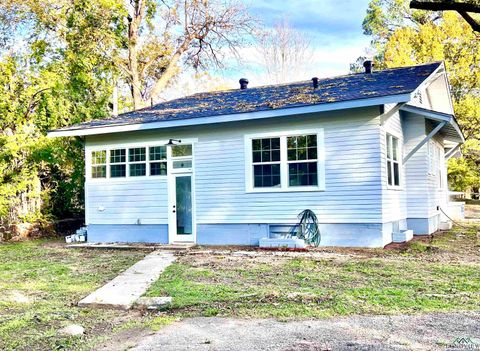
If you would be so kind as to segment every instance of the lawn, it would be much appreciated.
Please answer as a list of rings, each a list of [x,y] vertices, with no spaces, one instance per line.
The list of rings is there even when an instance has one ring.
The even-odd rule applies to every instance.
[[[308,318],[356,314],[387,314],[443,311],[478,310],[480,305],[480,235],[475,225],[469,224],[467,228],[455,227],[452,231],[436,235],[432,238],[412,242],[400,248],[390,250],[346,249],[320,249],[307,257],[303,254],[282,254],[267,252],[244,255],[198,253],[183,256],[166,271],[147,293],[148,296],[173,296],[173,307],[169,314],[177,316],[226,316],[292,318]]]
[[[47,240],[33,241],[0,245],[0,350],[76,350],[91,349],[95,344],[114,332],[135,322],[140,318],[131,313],[83,308],[77,308],[75,305],[79,300],[93,291],[144,256],[145,252],[135,251],[114,251],[67,249],[57,241]],[[58,330],[70,324],[79,324],[87,330],[84,337],[70,337],[59,335]]]
[[[468,228],[456,227],[451,231],[395,249],[343,249],[323,248],[307,253],[290,253],[257,251],[253,249],[237,254],[221,249],[206,252],[203,247],[181,254],[145,295],[152,296],[173,296],[173,305],[170,310],[156,313],[130,312],[75,307],[78,301],[143,257],[147,253],[139,251],[122,251],[67,249],[57,240],[40,240],[0,245],[0,350],[94,350],[104,343],[116,342],[112,349],[120,349],[135,336],[140,337],[177,319],[189,316],[222,316],[294,318],[310,318],[339,315],[411,313],[429,311],[478,310],[480,305],[480,234],[472,222]],[[79,324],[86,328],[86,335],[79,337],[60,336],[59,329],[71,324]]]

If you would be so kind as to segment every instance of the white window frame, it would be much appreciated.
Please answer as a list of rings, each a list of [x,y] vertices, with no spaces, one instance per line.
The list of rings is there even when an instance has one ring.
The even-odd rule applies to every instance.
[[[112,149],[108,151],[108,158],[107,162],[109,170],[108,177],[108,178],[115,179],[119,178],[121,179],[126,178],[126,176],[128,172],[128,149],[120,148],[116,148],[118,149]],[[123,162],[111,162],[111,152],[118,150],[124,150],[125,152],[125,161]],[[112,177],[111,175],[112,171],[111,170],[111,166],[115,166],[118,165],[124,165],[125,167],[125,176],[121,177]]]
[[[148,173],[147,176],[156,178],[159,177],[164,177],[168,175],[168,146],[164,145],[151,145],[146,147],[147,149],[147,163],[148,161],[147,169]],[[150,148],[159,147],[163,147],[161,146],[165,147],[165,159],[157,160],[152,160],[150,157]],[[151,167],[152,163],[165,163],[166,167],[167,173],[163,175],[162,174],[158,175],[151,175]]]
[[[325,159],[324,136],[324,128],[314,128],[316,129],[292,130],[280,131],[250,134],[244,136],[245,170],[245,188],[247,193],[264,193],[287,192],[300,192],[325,191]],[[288,163],[287,137],[296,136],[301,136],[303,135],[317,135],[317,186],[289,186]],[[273,138],[280,137],[280,179],[281,177],[280,187],[274,187],[254,188],[253,178],[252,139]],[[276,162],[267,162],[270,163],[278,163]]]
[[[443,146],[435,140],[430,140],[428,144],[428,155],[429,165],[428,174],[433,177],[435,184],[435,188],[440,191],[444,190],[446,183],[445,178],[446,180],[444,169],[445,165],[444,156]]]
[[[149,176],[150,171],[149,167],[148,156],[149,148],[145,146],[134,146],[136,147],[131,147],[126,150],[127,152],[127,162],[128,166],[127,169],[128,173],[128,177],[134,178],[147,177]],[[145,150],[145,159],[142,161],[130,161],[130,149],[137,149],[139,148],[144,148]],[[131,169],[131,165],[142,165],[140,164],[145,164],[145,175],[135,176],[130,175]]]
[[[90,162],[89,163],[89,167],[86,169],[88,170],[86,174],[90,179],[99,180],[103,180],[109,178],[109,152],[104,149],[96,149],[88,152],[87,154],[89,158]],[[92,154],[98,152],[105,152],[105,163],[95,163],[95,165],[92,161],[93,159]],[[93,167],[105,167],[105,177],[93,177],[92,175],[93,171]]]
[[[139,181],[153,181],[161,179],[166,179],[171,172],[172,166],[171,154],[169,152],[170,147],[167,147],[167,174],[150,176],[149,147],[162,146],[166,145],[169,141],[170,139],[142,142],[123,143],[107,145],[87,145],[85,148],[85,179],[87,183],[107,183],[116,182]],[[129,172],[128,151],[129,148],[136,148],[138,147],[145,147],[147,152],[146,159],[147,167],[145,176],[135,176],[131,177]],[[126,177],[110,178],[110,150],[126,149],[126,158],[127,164]],[[107,155],[106,174],[106,178],[91,178],[92,156],[93,151],[106,151]],[[192,144],[192,156],[194,153],[194,144],[198,142],[198,138],[179,138],[182,140],[181,144]],[[192,169],[189,170],[193,172],[193,155],[192,158]]]
[[[402,155],[403,145],[402,140],[399,136],[394,134],[395,133],[387,132],[385,134],[385,161],[386,179],[387,189],[399,190],[403,190],[403,179],[402,175],[403,167],[403,153]],[[393,158],[388,158],[389,139],[389,135],[392,139],[392,153],[393,151],[393,138],[397,139],[397,158],[396,162]],[[394,163],[398,163],[398,172],[399,184],[397,185],[394,184]],[[388,179],[388,173],[389,161],[391,164],[392,184],[389,184]]]

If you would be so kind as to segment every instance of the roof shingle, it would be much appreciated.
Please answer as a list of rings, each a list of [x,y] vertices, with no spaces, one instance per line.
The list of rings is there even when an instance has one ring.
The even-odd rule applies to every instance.
[[[151,107],[122,114],[116,117],[100,120],[95,120],[67,127],[61,130],[84,129],[106,126],[113,126],[166,121],[199,118],[213,116],[287,108],[330,103],[411,93],[429,76],[440,66],[441,62],[376,71],[371,74],[359,73],[330,78],[320,79],[318,88],[314,89],[311,81],[307,81],[285,84],[256,87],[243,90],[238,89],[225,91],[201,93],[157,104]]]

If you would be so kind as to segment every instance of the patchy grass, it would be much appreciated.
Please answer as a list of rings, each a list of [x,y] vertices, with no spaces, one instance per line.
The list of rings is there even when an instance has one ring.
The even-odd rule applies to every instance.
[[[143,257],[145,253],[137,251],[69,250],[57,241],[47,240],[39,240],[0,245],[0,350],[80,350],[87,349],[125,324],[131,323],[132,319],[141,318],[130,313],[74,307],[78,301]],[[68,337],[59,335],[58,330],[72,323],[81,325],[87,330],[84,337]]]
[[[460,228],[415,242],[396,250],[340,249],[320,249],[309,254],[278,254],[267,252],[244,256],[199,254],[183,256],[167,269],[147,293],[148,296],[173,296],[173,304],[171,312],[172,316],[229,316],[295,318],[305,318],[355,314],[386,314],[442,311],[477,310],[480,305],[480,240],[478,230],[472,225],[467,229]]]

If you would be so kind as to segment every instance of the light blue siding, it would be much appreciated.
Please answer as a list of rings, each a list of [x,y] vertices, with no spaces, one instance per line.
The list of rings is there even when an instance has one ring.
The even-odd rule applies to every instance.
[[[92,243],[105,242],[129,242],[152,243],[160,243],[164,244],[168,243],[168,230],[167,225],[115,225],[111,224],[107,225],[97,224],[91,224],[87,226],[87,240]]]
[[[400,167],[400,188],[393,188],[388,186],[387,177],[388,177],[387,172],[386,155],[387,151],[386,140],[386,133],[390,134],[398,138],[400,145],[404,145],[405,141],[404,131],[405,129],[405,121],[401,118],[400,113],[397,111],[385,122],[381,129],[382,130],[380,142],[382,152],[381,159],[382,166],[381,171],[382,197],[382,222],[389,222],[403,220],[407,217],[407,201],[406,186],[407,182],[406,175],[406,167]],[[384,111],[388,111],[393,108],[395,104],[386,105]],[[403,148],[400,153],[400,157],[403,158],[406,154],[405,148]]]
[[[167,211],[168,202],[167,181],[164,177],[163,179],[143,180],[127,180],[121,181],[115,180],[96,182],[91,182],[86,184],[86,224],[153,224],[168,224]]]
[[[259,243],[259,239],[263,237],[268,237],[268,224],[199,224],[197,227],[197,243],[200,245],[245,245],[250,246],[252,245],[257,246]]]
[[[165,130],[134,132],[87,137],[87,148],[121,144],[155,142],[159,140],[195,138],[194,156],[195,208],[197,228],[197,244],[219,244],[256,245],[260,237],[268,235],[268,225],[294,224],[299,213],[308,208],[316,213],[321,223],[322,245],[359,246],[380,247],[389,242],[389,234],[384,231],[382,206],[382,165],[381,132],[379,128],[379,109],[376,107],[303,116],[298,116],[196,127]],[[325,151],[325,191],[295,192],[247,193],[245,180],[245,163],[245,135],[260,133],[306,129],[323,128]],[[149,240],[148,235],[155,235],[148,225],[163,224],[165,229],[168,222],[168,197],[167,180],[163,178],[157,180],[147,179],[116,181],[88,182],[86,187],[87,201],[87,223],[94,229],[94,240],[105,241],[114,237],[115,230],[109,229],[102,234],[97,225],[103,224],[116,229],[115,224],[130,225],[127,234],[115,234],[121,239],[132,237]],[[138,220],[142,225],[136,227]],[[130,231],[137,231],[136,236]]]
[[[254,123],[223,128],[217,128],[214,135],[198,135],[199,141],[195,149],[195,164],[197,224],[233,223],[291,223],[297,221],[297,215],[303,210],[309,208],[316,213],[320,221],[327,221],[332,223],[353,222],[381,222],[380,179],[379,171],[380,148],[378,142],[379,132],[374,108],[346,116],[336,112],[329,116],[299,117],[267,123]],[[324,127],[325,143],[325,191],[309,192],[295,192],[247,193],[245,181],[245,155],[244,134]]]

